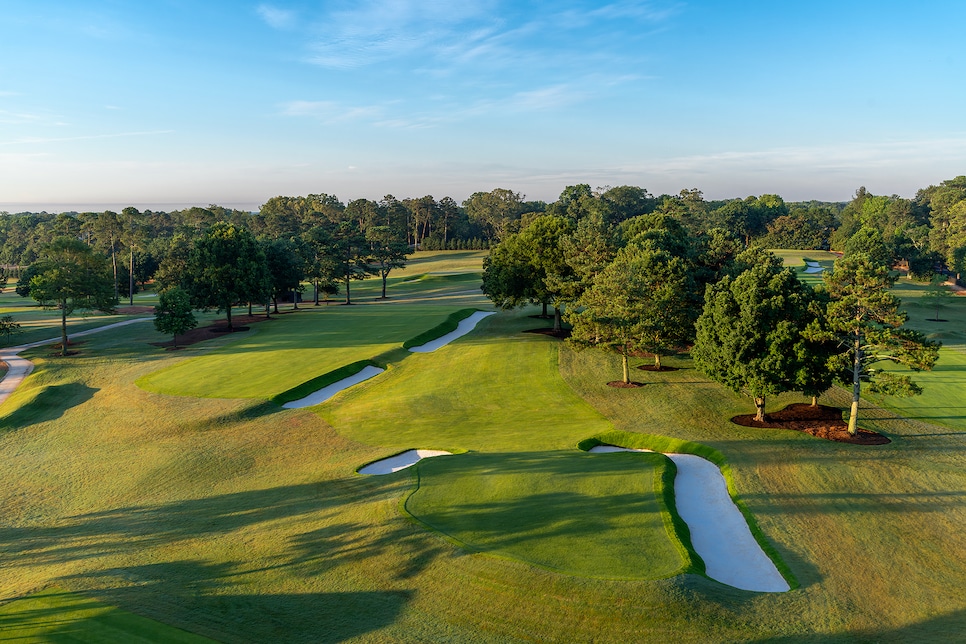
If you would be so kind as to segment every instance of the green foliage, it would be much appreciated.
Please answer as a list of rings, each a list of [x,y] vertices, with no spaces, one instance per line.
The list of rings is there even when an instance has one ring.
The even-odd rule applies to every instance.
[[[737,257],[736,266],[744,269],[734,277],[727,276],[718,283],[708,287],[704,309],[696,324],[696,341],[692,350],[695,366],[713,379],[737,393],[746,393],[755,399],[757,420],[763,420],[766,396],[796,389],[796,374],[800,368],[797,349],[807,319],[806,314],[809,298],[806,286],[800,283],[792,271],[783,267],[780,259],[766,251],[753,248]]]
[[[304,268],[305,263],[296,244],[291,239],[268,239],[261,242],[270,282],[270,294],[276,313],[278,312],[278,298],[292,292],[300,293],[303,289],[301,281],[305,274]],[[297,309],[297,297],[292,300]]]
[[[624,382],[629,384],[628,355],[636,351],[649,351],[656,355],[656,364],[660,366],[660,355],[672,351],[689,338],[696,311],[688,297],[693,291],[693,283],[683,260],[665,252],[641,248],[635,244],[621,249],[610,264],[597,276],[592,286],[583,293],[577,309],[568,312],[567,319],[573,327],[569,343],[575,347],[597,346],[621,354]]]
[[[946,276],[941,274],[933,274],[928,289],[923,295],[923,302],[935,308],[935,315],[933,319],[940,322],[939,314],[941,309],[948,305],[954,297],[953,293],[945,286]]]
[[[30,283],[34,276],[37,275],[41,265],[34,263],[23,270],[14,291],[20,296],[25,298],[30,296]]]
[[[188,256],[185,279],[187,291],[194,306],[205,310],[213,308],[226,313],[228,326],[232,328],[231,307],[238,303],[267,301],[270,284],[270,277],[264,252],[250,231],[230,223],[218,222],[211,226],[195,243]]]
[[[67,355],[67,317],[76,309],[97,310],[108,313],[114,313],[116,302],[115,286],[110,277],[106,261],[80,240],[69,238],[59,238],[44,248],[45,258],[36,263],[36,273],[30,280],[30,296],[46,308],[59,308],[61,315],[62,345],[62,355]]]
[[[20,323],[15,320],[12,315],[5,315],[0,318],[0,335],[4,336],[6,345],[10,343],[10,338],[12,335],[21,333],[22,331]]]
[[[937,359],[940,343],[926,339],[921,333],[903,327],[908,315],[899,308],[901,302],[889,289],[894,281],[887,268],[867,255],[859,253],[837,260],[833,272],[825,275],[825,285],[831,301],[827,304],[828,338],[838,342],[838,353],[829,361],[836,373],[851,373],[852,403],[849,421],[849,433],[856,434],[861,382],[870,382],[874,391],[899,395],[915,395],[921,391],[907,375],[888,374],[874,368],[875,364],[885,361],[904,365],[914,370],[931,369]]]
[[[366,238],[370,244],[370,259],[376,266],[382,282],[382,298],[386,299],[386,289],[388,276],[393,269],[400,269],[405,267],[407,257],[410,253],[410,247],[404,238],[400,238],[390,226],[373,226],[366,230]]]
[[[174,346],[177,347],[177,336],[185,333],[197,325],[197,321],[193,313],[190,298],[187,292],[177,286],[162,291],[159,295],[159,300],[155,308],[154,326],[161,333],[173,335]]]

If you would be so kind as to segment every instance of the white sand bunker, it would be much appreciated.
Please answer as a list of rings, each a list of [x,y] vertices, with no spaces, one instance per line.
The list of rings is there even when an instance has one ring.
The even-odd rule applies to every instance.
[[[813,274],[822,273],[826,270],[817,262],[808,260],[805,260],[806,267],[803,273],[809,274]]]
[[[397,455],[371,463],[359,469],[357,473],[369,475],[382,475],[389,474],[404,469],[413,465],[423,458],[427,458],[452,454],[448,451],[417,449],[407,451]]]
[[[706,564],[706,574],[713,579],[740,589],[761,592],[784,592],[791,588],[754,538],[745,519],[729,495],[724,477],[716,465],[696,455],[665,453],[678,466],[674,486],[677,511],[689,528],[693,547]],[[646,452],[652,450],[635,450],[600,444],[588,451],[598,453],[602,452],[633,451]]]
[[[410,352],[419,353],[426,353],[434,351],[462,336],[467,334],[473,330],[480,320],[494,314],[494,312],[477,311],[468,317],[458,323],[457,329],[441,337],[417,347],[413,347],[409,349]]]
[[[365,367],[360,371],[353,375],[331,384],[301,399],[284,403],[282,406],[289,409],[309,407],[320,404],[345,389],[382,373],[384,369],[369,365]]]

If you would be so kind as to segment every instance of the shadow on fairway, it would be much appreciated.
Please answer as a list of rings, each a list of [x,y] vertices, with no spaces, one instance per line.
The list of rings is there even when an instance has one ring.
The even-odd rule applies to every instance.
[[[55,385],[41,388],[37,394],[30,400],[24,403],[14,411],[0,419],[0,431],[18,429],[31,425],[55,420],[61,417],[69,409],[90,400],[99,389],[90,387],[80,383],[67,383],[69,384]]]
[[[107,570],[77,577],[100,589],[92,593],[98,600],[121,609],[135,611],[194,633],[219,640],[274,641],[283,633],[298,633],[299,641],[324,642],[340,642],[378,630],[394,623],[413,596],[412,590],[302,593],[232,593],[235,578],[248,572],[230,564],[214,564],[189,560]],[[137,585],[115,584],[119,579],[137,581]],[[75,635],[80,624],[71,629]],[[54,613],[48,619],[58,619]]]
[[[885,628],[872,630],[859,629],[842,633],[830,633],[798,634],[787,636],[769,637],[752,640],[753,644],[813,644],[833,642],[945,642],[962,641],[963,634],[966,630],[966,611],[959,610],[921,622],[897,628]]]

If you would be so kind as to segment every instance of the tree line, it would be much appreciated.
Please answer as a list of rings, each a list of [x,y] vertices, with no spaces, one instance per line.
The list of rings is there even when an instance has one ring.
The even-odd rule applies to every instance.
[[[787,203],[780,196],[767,194],[726,200],[705,200],[699,189],[655,196],[642,187],[623,186],[592,189],[587,183],[566,187],[555,202],[527,201],[524,195],[505,188],[476,192],[460,203],[449,197],[360,199],[343,203],[335,195],[277,196],[266,201],[256,213],[213,205],[166,212],[125,208],[122,212],[0,213],[0,264],[18,271],[40,258],[42,248],[57,236],[77,237],[110,257],[119,298],[152,279],[163,261],[219,221],[247,229],[258,238],[303,240],[320,224],[347,222],[364,232],[375,225],[387,225],[395,238],[404,241],[411,249],[488,249],[522,228],[529,219],[541,214],[564,216],[574,221],[594,212],[610,226],[640,215],[656,213],[675,218],[691,235],[703,235],[713,229],[727,230],[746,246],[777,248],[844,250],[850,243],[908,267],[913,274],[928,278],[937,266],[958,276],[966,271],[966,175],[919,190],[913,199],[872,194],[860,187],[848,203],[807,202]]]
[[[910,377],[877,368],[878,362],[889,361],[918,370],[931,368],[938,357],[938,344],[903,326],[906,318],[890,289],[897,275],[881,235],[871,245],[863,232],[826,275],[824,285],[814,289],[804,283],[777,256],[755,244],[740,229],[716,227],[696,232],[669,213],[656,211],[620,221],[608,218],[599,210],[569,206],[525,219],[520,231],[507,234],[484,261],[483,292],[502,309],[529,303],[543,304],[545,317],[552,306],[555,332],[565,335],[562,322],[571,324],[568,342],[575,348],[600,347],[620,355],[624,385],[630,385],[629,357],[646,353],[654,356],[654,369],[662,369],[661,357],[688,350],[696,366],[712,379],[755,400],[755,420],[764,421],[766,397],[795,390],[812,397],[815,406],[819,396],[837,382],[853,387],[849,432],[855,435],[861,386],[868,382],[874,391],[907,396],[921,392]]]

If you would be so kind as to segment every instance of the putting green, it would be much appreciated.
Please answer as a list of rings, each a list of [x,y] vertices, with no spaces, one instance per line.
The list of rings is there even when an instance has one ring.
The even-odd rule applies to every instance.
[[[426,525],[458,541],[466,549],[514,558],[555,571],[586,577],[625,579],[657,579],[681,573],[685,566],[676,537],[667,533],[664,516],[668,513],[655,487],[668,463],[660,454],[619,454],[603,457],[577,452],[530,452],[493,454],[470,453],[451,458],[430,459],[419,462],[419,488],[406,500],[405,509]]]

